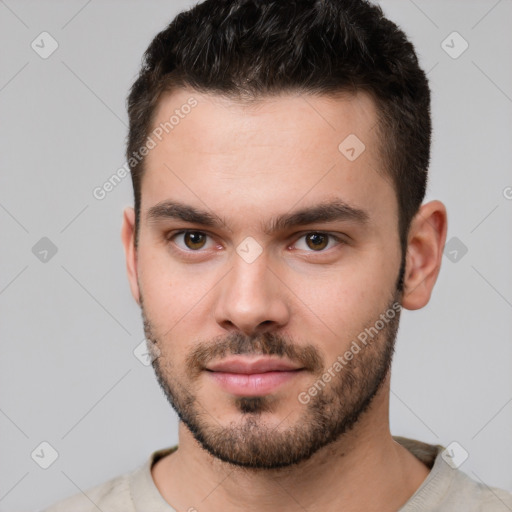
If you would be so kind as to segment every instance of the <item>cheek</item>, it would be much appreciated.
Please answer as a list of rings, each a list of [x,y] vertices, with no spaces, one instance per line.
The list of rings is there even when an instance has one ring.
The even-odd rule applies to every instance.
[[[368,247],[363,250],[355,251],[340,260],[340,264],[312,273],[307,276],[295,272],[289,276],[294,282],[293,288],[299,298],[301,298],[317,312],[328,314],[341,313],[343,318],[352,311],[371,311],[373,303],[381,303],[383,298],[387,298],[393,286],[395,279],[395,262],[392,255],[384,253],[382,248]],[[398,270],[398,260],[396,264]]]
[[[395,274],[394,265],[390,265],[390,255],[380,257],[378,251],[374,250],[361,257],[353,264],[314,276],[314,279],[305,279],[300,276],[294,276],[295,283],[291,287],[298,298],[297,305],[299,310],[295,325],[297,329],[323,352],[327,362],[333,360],[348,347],[353,339],[367,327],[372,325],[386,309],[394,291]]]
[[[141,250],[139,257],[139,284],[145,312],[159,334],[167,339],[171,339],[179,333],[199,331],[201,327],[206,328],[211,310],[211,305],[208,300],[214,287],[220,278],[216,269],[204,267],[178,265],[162,250]]]
[[[149,318],[158,328],[160,332],[164,329],[168,330],[182,317],[188,304],[194,298],[190,294],[193,287],[187,287],[185,279],[171,266],[169,261],[155,250],[146,250],[142,249],[139,253],[138,266],[138,277],[141,294],[145,311]]]

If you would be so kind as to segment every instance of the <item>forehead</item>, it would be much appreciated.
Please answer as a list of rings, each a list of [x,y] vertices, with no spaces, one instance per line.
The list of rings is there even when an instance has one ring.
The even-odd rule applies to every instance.
[[[376,106],[372,98],[364,93],[339,95],[334,97],[287,93],[263,98],[249,104],[217,95],[200,93],[192,89],[178,89],[162,97],[155,114],[150,135],[156,144],[146,157],[145,174],[142,183],[141,205],[143,210],[170,198],[186,197],[189,204],[204,207],[204,203],[221,214],[254,208],[266,205],[274,209],[279,206],[286,210],[299,202],[304,206],[338,198],[359,208],[381,215],[385,210],[396,216],[394,191],[391,183],[385,176],[378,135]]]
[[[307,146],[313,149],[320,144],[324,151],[331,142],[341,142],[347,135],[355,134],[366,143],[367,149],[373,151],[378,141],[376,134],[377,115],[375,101],[366,93],[339,93],[335,96],[294,93],[283,93],[245,101],[225,97],[220,95],[200,93],[190,88],[179,88],[170,93],[164,94],[160,100],[154,114],[152,130],[168,127],[163,135],[181,135],[180,140],[182,150],[190,145],[204,149],[208,148],[220,152],[226,149],[233,149],[233,145],[256,139],[274,141],[274,145],[294,146],[307,140]],[[197,126],[201,124],[210,126],[208,130],[197,131]],[[337,157],[338,144],[330,145]],[[175,140],[179,137],[167,137]],[[190,108],[190,103],[196,106]]]

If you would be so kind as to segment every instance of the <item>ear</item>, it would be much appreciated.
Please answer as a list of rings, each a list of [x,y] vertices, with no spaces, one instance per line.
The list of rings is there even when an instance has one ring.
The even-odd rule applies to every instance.
[[[404,290],[402,300],[403,307],[410,310],[415,310],[424,307],[430,299],[431,293],[439,273],[447,231],[447,215],[445,206],[439,201],[435,200],[421,206],[418,212],[413,219],[409,230],[404,281]]]
[[[123,220],[121,232],[121,237],[124,248],[125,254],[127,273],[132,294],[136,302],[140,305],[140,294],[137,275],[137,253],[135,245],[135,213],[133,208],[129,207],[123,211]]]

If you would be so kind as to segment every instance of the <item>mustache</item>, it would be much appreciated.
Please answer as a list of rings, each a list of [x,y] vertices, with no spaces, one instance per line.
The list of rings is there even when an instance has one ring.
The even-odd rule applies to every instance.
[[[298,363],[302,367],[314,373],[320,373],[323,368],[322,359],[317,349],[311,345],[300,346],[285,336],[275,333],[268,332],[249,336],[239,332],[234,332],[226,336],[219,337],[209,341],[199,343],[186,358],[185,365],[190,375],[195,376],[205,369],[208,363],[215,359],[233,355],[263,355],[285,357],[294,363]]]

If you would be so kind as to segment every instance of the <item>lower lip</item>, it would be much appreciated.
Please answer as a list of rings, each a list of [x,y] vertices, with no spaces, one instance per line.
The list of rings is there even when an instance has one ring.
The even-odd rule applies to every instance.
[[[223,372],[207,372],[216,382],[219,386],[227,392],[239,396],[262,396],[270,393],[280,386],[302,373],[302,369],[292,371],[274,371],[256,374],[238,374]]]

